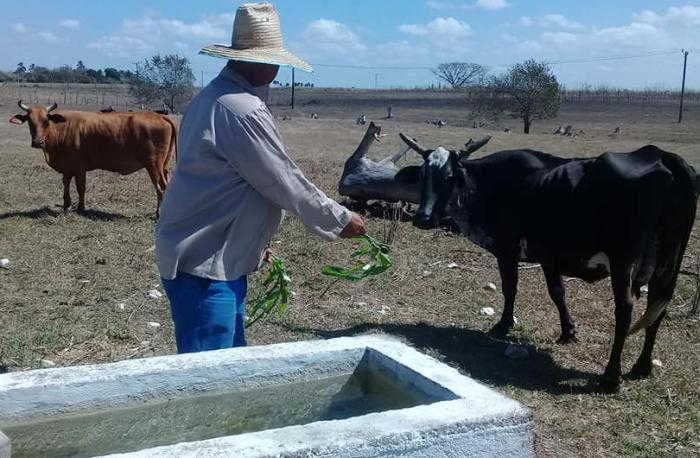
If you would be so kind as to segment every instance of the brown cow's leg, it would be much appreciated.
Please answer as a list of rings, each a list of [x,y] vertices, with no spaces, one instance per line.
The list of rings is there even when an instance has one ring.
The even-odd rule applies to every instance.
[[[86,172],[83,171],[75,176],[76,189],[78,193],[79,198],[78,211],[83,213],[85,210],[85,202],[86,180]]]
[[[631,291],[631,268],[630,264],[622,265],[618,262],[611,260],[611,274],[612,286],[615,302],[615,335],[610,359],[604,373],[600,379],[599,386],[602,391],[609,392],[616,392],[619,388],[621,372],[621,357],[624,345],[630,326],[633,305]]]
[[[561,335],[556,342],[564,344],[577,341],[574,325],[565,302],[565,289],[561,274],[550,267],[545,267],[543,264],[542,268],[545,276],[550,297],[557,307],[559,313],[561,328]]]
[[[72,176],[68,174],[63,174],[62,178],[63,186],[63,210],[67,212],[72,204],[70,194],[70,183],[72,179]]]
[[[518,274],[518,263],[515,257],[500,257],[497,259],[502,285],[502,293],[504,297],[504,309],[500,321],[489,331],[496,336],[505,336],[513,326],[514,322],[513,316],[514,312],[514,304],[517,290]]]
[[[159,216],[159,210],[160,206],[163,196],[165,188],[167,184],[165,181],[162,170],[155,161],[153,161],[148,163],[145,167],[156,191],[157,197],[157,203],[156,218],[160,217]]]

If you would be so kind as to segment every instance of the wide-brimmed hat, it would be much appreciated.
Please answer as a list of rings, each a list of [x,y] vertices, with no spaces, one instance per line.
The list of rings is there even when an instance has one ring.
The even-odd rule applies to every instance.
[[[213,44],[202,49],[199,53],[219,58],[258,63],[263,63],[284,66],[291,66],[309,72],[313,71],[311,66],[284,48],[279,14],[271,3],[255,3],[253,4],[245,4],[238,8],[233,26],[232,39],[231,45]]]

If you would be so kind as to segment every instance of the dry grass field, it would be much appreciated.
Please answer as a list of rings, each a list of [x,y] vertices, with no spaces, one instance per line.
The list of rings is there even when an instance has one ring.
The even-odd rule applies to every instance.
[[[493,339],[486,333],[499,317],[503,298],[483,288],[486,282],[500,283],[494,258],[465,239],[443,231],[422,231],[401,222],[393,248],[394,267],[388,273],[356,285],[337,284],[322,296],[330,281],[319,273],[325,263],[346,263],[353,246],[349,241],[326,243],[310,236],[297,219],[288,216],[274,243],[275,253],[287,261],[297,295],[287,314],[249,328],[249,342],[254,345],[378,332],[393,335],[532,408],[537,428],[536,448],[539,456],[697,456],[700,452],[700,322],[686,318],[694,286],[691,278],[683,276],[658,337],[655,356],[663,364],[648,381],[626,381],[618,395],[595,394],[594,382],[608,360],[613,333],[613,304],[609,281],[591,285],[578,281],[567,282],[567,296],[579,335],[579,343],[565,346],[554,343],[560,331],[556,309],[548,297],[540,269],[521,270],[516,310],[519,323],[507,340]],[[147,299],[144,292],[160,285],[152,254],[155,196],[145,171],[124,177],[104,172],[88,173],[87,213],[61,213],[61,177],[47,166],[40,151],[29,148],[29,129],[4,122],[0,124],[0,258],[10,258],[12,268],[0,271],[0,364],[12,371],[37,368],[45,358],[61,365],[78,365],[174,353],[173,333],[166,299]],[[592,156],[608,150],[627,151],[649,143],[680,154],[696,167],[700,166],[700,106],[690,106],[683,125],[674,124],[675,108],[619,105],[564,106],[557,119],[533,124],[533,135],[522,135],[517,120],[508,119],[490,129],[471,129],[463,103],[449,95],[301,91],[296,111],[274,107],[290,154],[313,182],[337,198],[336,186],[346,157],[354,150],[365,129],[353,122],[360,113],[378,120],[392,104],[396,118],[380,121],[388,135],[373,150],[373,157],[382,157],[401,148],[398,132],[410,133],[426,145],[442,144],[457,147],[470,137],[495,136],[480,155],[501,149],[527,147],[567,156]],[[628,339],[623,362],[628,370],[641,349],[641,334]],[[503,355],[508,342],[524,344],[530,352],[526,360],[512,360]],[[571,124],[587,133],[575,139],[550,134],[558,124]],[[15,114],[16,100],[0,99],[0,119]],[[700,244],[696,231],[687,252],[686,265],[691,269]],[[370,218],[369,234],[381,235],[386,222]],[[423,121],[438,118],[447,119],[448,126],[439,130]],[[479,310],[487,305],[497,309],[496,317],[481,316]],[[609,136],[619,124],[623,135]],[[282,122],[282,113],[293,118]],[[637,317],[644,305],[634,309]],[[315,111],[320,119],[308,118]]]

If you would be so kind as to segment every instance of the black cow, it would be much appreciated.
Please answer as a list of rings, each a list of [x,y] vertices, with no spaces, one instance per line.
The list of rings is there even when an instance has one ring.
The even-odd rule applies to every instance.
[[[575,341],[575,329],[565,303],[563,275],[594,282],[610,276],[615,300],[615,336],[610,359],[599,383],[603,391],[618,390],[621,373],[621,355],[626,335],[646,328],[644,347],[630,375],[637,378],[651,374],[651,356],[658,328],[666,313],[666,306],[672,298],[684,253],[694,221],[698,196],[696,171],[679,156],[650,145],[630,153],[606,153],[596,158],[567,159],[532,150],[501,151],[479,159],[468,160],[469,152],[449,151],[441,147],[429,151],[403,135],[402,139],[426,160],[420,171],[423,185],[420,206],[414,217],[414,226],[425,229],[435,227],[443,216],[452,217],[464,235],[497,257],[505,303],[502,317],[492,332],[503,335],[512,327],[519,261],[540,263],[544,272],[550,296],[558,308],[562,332],[559,342]],[[647,308],[641,319],[630,330],[633,296],[640,297],[640,287],[649,283]],[[403,177],[412,181],[417,177]]]

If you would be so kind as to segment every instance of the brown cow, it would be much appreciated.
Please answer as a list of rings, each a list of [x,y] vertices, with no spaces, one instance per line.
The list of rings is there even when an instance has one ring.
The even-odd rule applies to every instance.
[[[86,172],[97,169],[116,172],[126,176],[143,168],[147,170],[157,193],[158,209],[169,178],[168,164],[171,154],[176,148],[176,126],[168,117],[151,112],[127,113],[110,113],[108,117],[99,113],[76,111],[55,112],[57,104],[47,107],[40,105],[25,106],[21,100],[17,103],[24,113],[16,115],[10,119],[10,123],[21,124],[28,121],[32,139],[31,147],[43,150],[47,164],[63,175],[64,197],[63,207],[66,211],[71,205],[69,185],[74,176],[79,197],[78,211],[85,211]]]

